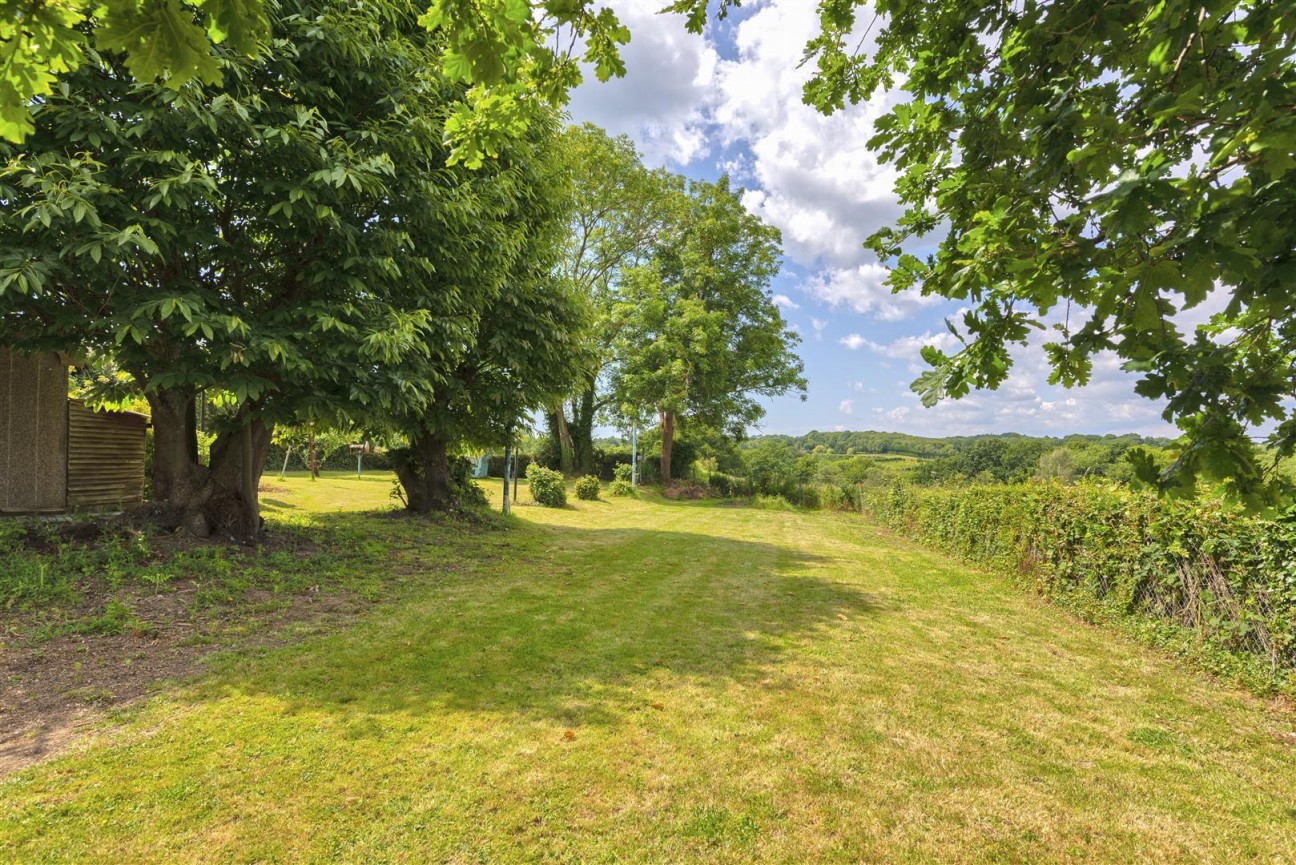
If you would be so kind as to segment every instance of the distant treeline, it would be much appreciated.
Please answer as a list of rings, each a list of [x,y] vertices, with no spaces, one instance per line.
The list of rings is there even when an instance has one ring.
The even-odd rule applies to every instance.
[[[1077,477],[1096,476],[1124,479],[1129,475],[1129,464],[1123,457],[1136,446],[1156,451],[1170,445],[1170,439],[1134,435],[1073,435],[1062,437],[1033,437],[1013,433],[933,438],[898,433],[871,431],[811,432],[801,436],[771,435],[755,437],[742,444],[743,451],[757,450],[774,442],[807,455],[907,455],[923,461],[912,468],[913,479],[921,483],[939,483],[962,478],[998,482],[1014,482],[1041,475],[1065,480]]]

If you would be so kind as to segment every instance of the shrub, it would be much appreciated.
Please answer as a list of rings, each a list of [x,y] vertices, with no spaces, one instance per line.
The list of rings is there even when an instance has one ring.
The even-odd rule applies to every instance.
[[[619,466],[625,466],[628,470],[632,456],[631,448],[623,446],[609,449],[595,448],[594,453],[594,473],[602,480],[610,481],[616,479],[616,473]],[[625,479],[629,479],[628,473]]]
[[[600,482],[597,477],[590,475],[578,479],[575,484],[575,491],[578,499],[589,501],[597,500],[600,492]]]
[[[566,485],[565,480],[561,472],[544,468],[535,463],[528,467],[526,474],[532,498],[538,503],[546,507],[559,508],[566,506]]]
[[[613,470],[613,481],[621,481],[630,484],[632,481],[632,473],[633,469],[630,463],[618,463]]]
[[[633,496],[636,494],[634,486],[627,480],[617,479],[612,482],[609,489],[611,495],[620,497]]]

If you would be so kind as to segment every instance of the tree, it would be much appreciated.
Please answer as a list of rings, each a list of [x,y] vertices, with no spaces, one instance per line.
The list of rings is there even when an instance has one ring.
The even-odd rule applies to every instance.
[[[250,57],[269,33],[263,0],[163,0],[147,3],[93,0],[3,0],[0,4],[0,138],[18,144],[34,131],[30,112],[50,95],[59,76],[74,71],[84,62],[96,63],[95,52],[120,52],[126,69],[142,82],[160,81],[177,90],[195,79],[211,84],[220,83],[222,64],[215,46]]]
[[[765,412],[756,398],[805,389],[801,363],[792,350],[799,337],[786,327],[768,292],[769,282],[778,269],[780,234],[744,209],[726,176],[716,183],[692,182],[687,204],[662,236],[650,264],[627,272],[614,313],[617,322],[616,363],[612,381],[624,415],[635,416],[650,407],[659,420],[662,438],[662,483],[671,481],[671,451],[678,416],[684,415],[738,437]]]
[[[35,131],[21,148],[5,147],[0,186],[0,342],[22,349],[110,354],[149,396],[155,435],[153,499],[199,535],[216,528],[249,538],[259,530],[256,488],[275,423],[326,417],[343,407],[382,407],[424,399],[470,344],[482,296],[476,274],[497,270],[507,233],[501,219],[513,207],[491,167],[475,173],[448,171],[441,118],[460,90],[436,76],[439,49],[403,0],[357,5],[340,0],[284,0],[275,27],[275,49],[254,62],[222,53],[223,86],[171,88],[134,82],[119,55],[98,55],[62,80],[67,88],[37,111]],[[198,463],[193,438],[194,395],[202,387],[230,391],[238,408],[211,448],[210,465]],[[422,357],[425,378],[402,377],[397,363],[412,353]],[[415,288],[432,276],[462,289],[429,294]]]
[[[399,405],[386,414],[388,424],[408,438],[408,447],[391,452],[408,509],[418,513],[455,508],[465,490],[458,486],[450,465],[450,453],[462,448],[500,446],[515,440],[529,411],[550,404],[585,376],[589,364],[586,343],[587,300],[554,275],[571,198],[564,165],[555,155],[553,128],[533,123],[527,132],[530,146],[524,149],[518,141],[497,166],[513,191],[507,233],[500,245],[509,255],[498,270],[476,274],[490,300],[482,304],[469,345],[446,376],[425,368],[419,355],[412,356],[405,376],[435,380],[429,400]],[[430,299],[458,287],[433,277],[420,286]]]
[[[593,433],[596,416],[610,403],[610,391],[600,385],[600,372],[612,359],[610,350],[616,338],[613,309],[623,271],[645,261],[652,253],[656,240],[683,194],[683,179],[663,170],[647,171],[628,136],[611,137],[591,123],[567,128],[562,134],[561,153],[572,175],[572,208],[556,274],[569,289],[588,299],[593,316],[587,338],[592,363],[579,382],[576,392],[555,403],[551,425],[559,443],[561,469],[570,474],[596,473]]]
[[[1164,416],[1182,429],[1188,443],[1165,473],[1144,453],[1141,475],[1172,491],[1189,492],[1199,478],[1228,478],[1235,491],[1256,501],[1274,494],[1248,434],[1263,423],[1275,423],[1269,442],[1280,457],[1296,448],[1291,399],[1296,393],[1296,324],[1290,314],[1296,295],[1296,6],[1290,0],[1138,3],[969,3],[885,0],[875,3],[877,48],[868,58],[855,53],[857,0],[823,0],[823,31],[809,45],[819,73],[806,89],[806,100],[825,111],[837,111],[901,80],[909,99],[880,121],[872,144],[902,172],[897,191],[908,209],[896,227],[876,233],[868,244],[893,265],[890,284],[967,302],[973,308],[961,318],[965,348],[950,356],[929,347],[923,354],[933,368],[914,383],[927,403],[1002,383],[1011,365],[1010,348],[1057,316],[1056,338],[1047,348],[1054,383],[1085,384],[1096,352],[1112,350],[1140,375],[1139,394],[1167,401]],[[1184,332],[1175,314],[1198,307],[1216,285],[1229,293],[1228,307],[1193,332]],[[921,259],[905,252],[910,242],[946,228],[935,253]]]
[[[1043,479],[1067,482],[1073,479],[1076,474],[1076,467],[1071,449],[1064,447],[1046,452],[1039,457],[1039,463],[1036,476]]]

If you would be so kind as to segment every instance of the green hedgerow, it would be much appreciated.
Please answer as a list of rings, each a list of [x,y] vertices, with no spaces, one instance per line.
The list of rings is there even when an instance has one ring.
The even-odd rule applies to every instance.
[[[578,499],[589,501],[597,500],[600,492],[600,483],[598,478],[591,475],[587,475],[577,480],[575,484],[575,491]]]
[[[560,508],[566,506],[566,486],[564,476],[558,471],[544,468],[535,463],[527,467],[526,476],[529,484],[532,497],[536,502],[544,506],[554,508]]]

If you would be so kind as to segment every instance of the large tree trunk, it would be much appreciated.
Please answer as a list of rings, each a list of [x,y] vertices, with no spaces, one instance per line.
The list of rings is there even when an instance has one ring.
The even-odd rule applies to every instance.
[[[455,506],[457,498],[451,476],[447,441],[424,431],[414,435],[407,451],[400,455],[394,454],[394,465],[398,479],[405,493],[407,510],[417,513],[427,513],[433,511],[448,511]]]
[[[186,416],[186,428],[185,433],[189,458],[195,464],[200,464],[200,457],[198,448],[197,429],[198,431],[196,398],[190,395]]]
[[[593,432],[596,410],[596,394],[594,382],[590,381],[582,392],[573,402],[573,418],[569,428],[569,438],[572,444],[574,473],[578,475],[591,475],[597,473],[593,441]]]
[[[155,502],[179,504],[193,499],[202,487],[205,474],[195,458],[191,458],[188,423],[189,411],[193,403],[193,395],[181,390],[164,390],[147,394],[154,434],[153,475],[153,497]]]
[[[673,412],[664,411],[660,413],[660,423],[662,435],[661,464],[661,478],[663,487],[672,481],[671,468],[671,461],[675,421]]]
[[[165,389],[148,394],[154,431],[153,496],[160,521],[171,526],[183,526],[197,536],[204,537],[217,533],[245,542],[254,540],[260,535],[261,525],[257,489],[268,451],[273,428],[256,419],[237,429],[224,432],[211,445],[209,466],[203,466],[197,458],[191,421],[194,397],[190,391]],[[247,416],[246,406],[241,414]]]
[[[564,404],[560,401],[555,407],[554,411],[559,440],[560,452],[560,470],[565,474],[570,475],[573,470],[573,444],[566,420]]]

